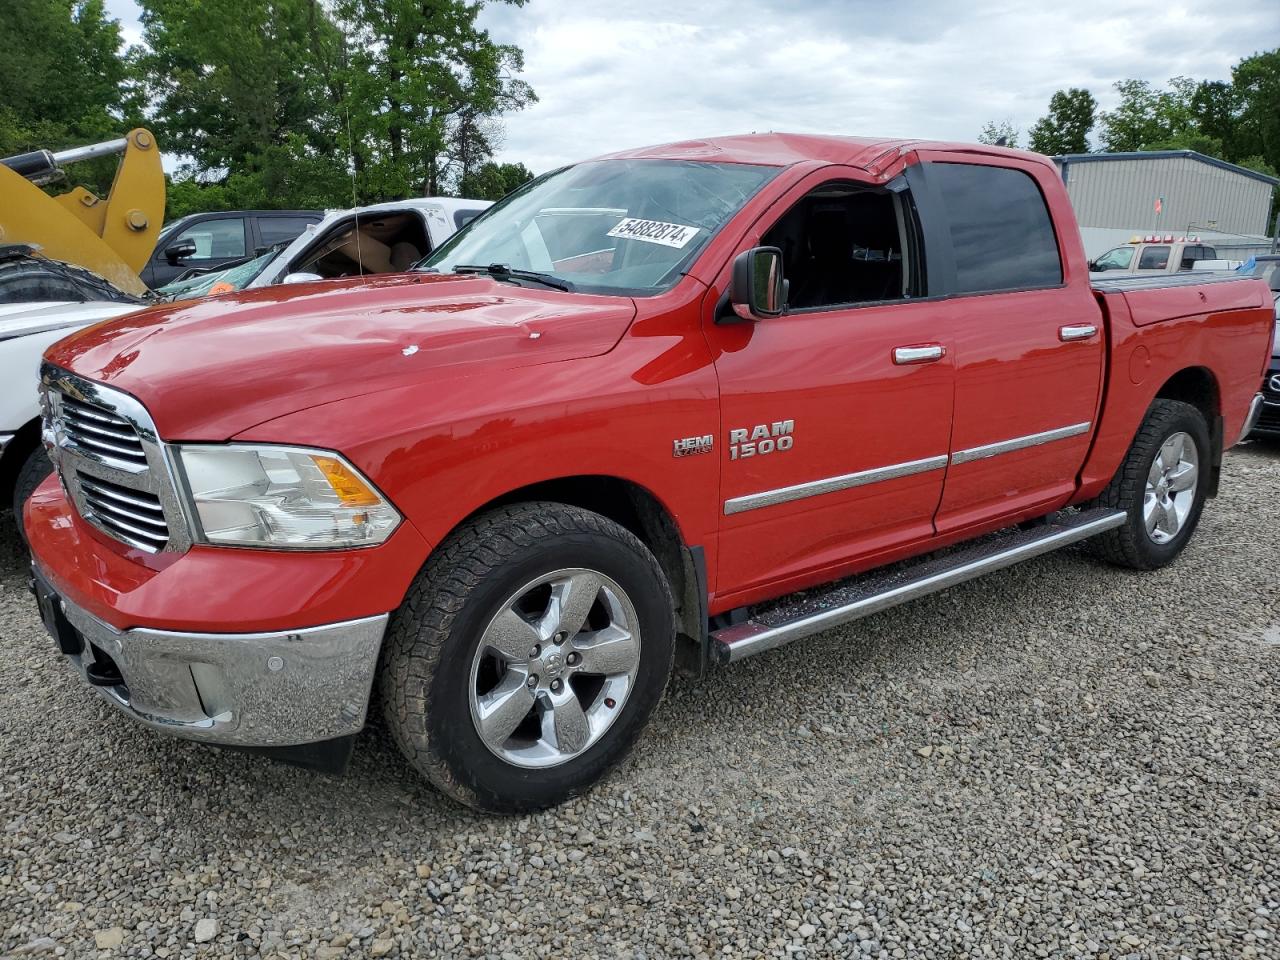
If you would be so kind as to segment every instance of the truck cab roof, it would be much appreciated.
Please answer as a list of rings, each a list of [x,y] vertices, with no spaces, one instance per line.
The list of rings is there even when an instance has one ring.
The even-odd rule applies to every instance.
[[[772,132],[763,134],[739,135],[681,141],[632,149],[606,155],[597,159],[664,159],[727,162],[773,166],[787,166],[808,161],[843,165],[874,172],[882,158],[913,151],[941,151],[1042,160],[1045,164],[1052,165],[1050,160],[1026,152],[979,144],[891,138],[872,138]]]

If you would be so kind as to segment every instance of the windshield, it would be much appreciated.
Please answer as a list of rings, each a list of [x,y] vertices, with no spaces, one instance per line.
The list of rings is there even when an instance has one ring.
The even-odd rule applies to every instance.
[[[448,274],[460,266],[501,264],[513,270],[533,271],[559,278],[586,292],[653,294],[671,286],[706,243],[777,171],[776,167],[667,160],[607,160],[586,162],[542,176],[484,212],[422,263],[420,269]]]
[[[1134,251],[1132,247],[1117,247],[1106,252],[1095,260],[1095,270],[1100,271],[1119,269],[1127,269],[1132,261]]]
[[[184,280],[174,282],[160,288],[156,292],[164,296],[171,297],[195,298],[207,295],[215,285],[226,284],[229,289],[239,290],[244,288],[262,272],[276,257],[287,244],[282,242],[274,245],[261,255],[236,266],[223,270],[200,275]],[[218,292],[229,292],[225,287]]]

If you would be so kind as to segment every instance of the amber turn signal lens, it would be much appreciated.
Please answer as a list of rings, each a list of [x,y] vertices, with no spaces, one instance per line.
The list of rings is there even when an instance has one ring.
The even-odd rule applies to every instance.
[[[367,506],[375,506],[381,503],[380,499],[355,473],[339,460],[314,454],[313,459],[327,481],[340,498],[344,506],[352,507]]]

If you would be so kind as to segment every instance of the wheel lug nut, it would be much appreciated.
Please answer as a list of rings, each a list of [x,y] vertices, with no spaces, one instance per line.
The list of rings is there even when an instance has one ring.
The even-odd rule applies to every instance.
[[[555,636],[555,641],[558,645],[564,643],[567,638],[567,633],[560,631]]]
[[[580,654],[573,652],[568,655],[567,659],[567,663],[572,666],[578,664],[581,659]]]
[[[531,649],[529,653],[529,659],[535,659],[539,657],[541,652],[541,646],[535,644]]]
[[[563,688],[563,682],[558,679],[552,682],[551,687],[552,692],[559,693]]]
[[[538,675],[534,674],[530,674],[527,680],[528,687],[533,688],[537,686],[539,679]]]

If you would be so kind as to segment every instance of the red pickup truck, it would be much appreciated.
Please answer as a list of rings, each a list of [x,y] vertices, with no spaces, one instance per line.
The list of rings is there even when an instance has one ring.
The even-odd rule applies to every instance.
[[[671,144],[580,163],[542,176],[489,209],[411,274],[276,287],[148,310],[80,332],[47,351],[42,377],[45,440],[58,471],[26,503],[35,595],[60,651],[114,704],[156,730],[342,769],[376,690],[390,730],[412,765],[458,801],[501,812],[545,807],[588,787],[627,751],[658,702],[673,668],[731,662],[1081,539],[1118,564],[1154,571],[1180,554],[1217,486],[1223,452],[1252,426],[1272,336],[1271,295],[1258,279],[1187,276],[1092,282],[1062,182],[1049,160],[1021,152],[965,145],[773,134]]]

